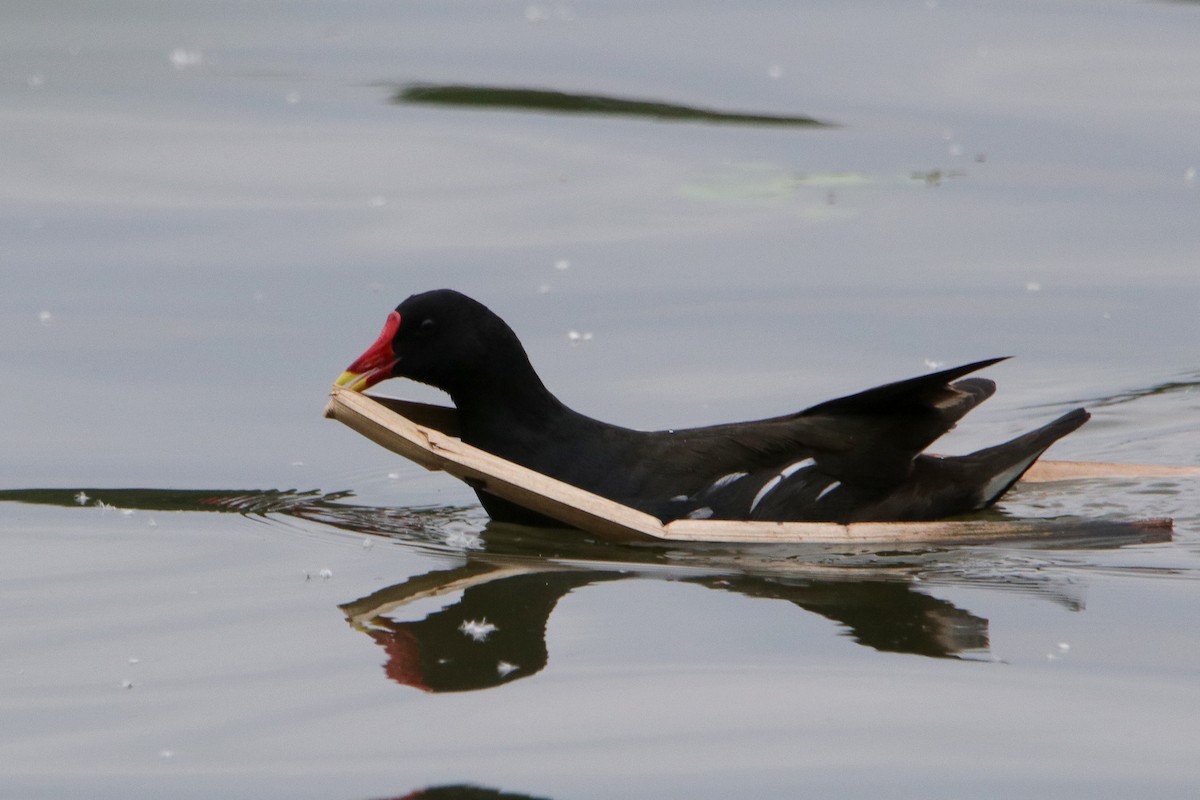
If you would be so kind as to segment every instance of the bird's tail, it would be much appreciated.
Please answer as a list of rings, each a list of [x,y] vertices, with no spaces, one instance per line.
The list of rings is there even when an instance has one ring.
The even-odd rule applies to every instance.
[[[955,459],[970,477],[970,482],[978,491],[977,508],[984,508],[993,504],[1033,465],[1046,449],[1059,439],[1076,430],[1090,419],[1090,414],[1082,407],[1067,413],[1044,426],[1001,444],[972,453]]]

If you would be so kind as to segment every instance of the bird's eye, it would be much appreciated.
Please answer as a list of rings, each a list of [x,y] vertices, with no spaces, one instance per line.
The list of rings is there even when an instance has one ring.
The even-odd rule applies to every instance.
[[[433,332],[436,326],[434,320],[430,318],[426,318],[419,324],[419,333],[422,335],[427,335]]]

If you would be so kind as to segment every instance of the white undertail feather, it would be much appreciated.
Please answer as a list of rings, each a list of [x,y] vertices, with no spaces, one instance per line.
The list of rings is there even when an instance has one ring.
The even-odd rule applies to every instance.
[[[1039,451],[996,475],[991,478],[981,491],[980,508],[984,507],[992,502],[1026,470],[1040,456],[1042,451]]]

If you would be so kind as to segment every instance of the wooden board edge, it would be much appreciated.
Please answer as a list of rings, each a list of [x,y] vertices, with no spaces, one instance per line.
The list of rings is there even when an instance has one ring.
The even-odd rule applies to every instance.
[[[420,428],[408,420],[358,392],[335,386],[324,412],[325,417],[341,422],[370,440],[417,463],[428,470],[443,470],[443,460],[433,453],[426,437]]]
[[[847,524],[802,522],[760,522],[750,523],[716,520],[677,520],[665,525],[667,538],[678,541],[777,544],[850,544],[854,543],[893,544],[979,543],[1019,539],[1030,540],[1069,536],[1114,535],[1145,542],[1170,541],[1174,521],[1169,518],[1148,518],[1130,521],[1086,520],[948,520],[924,522],[864,522]]]

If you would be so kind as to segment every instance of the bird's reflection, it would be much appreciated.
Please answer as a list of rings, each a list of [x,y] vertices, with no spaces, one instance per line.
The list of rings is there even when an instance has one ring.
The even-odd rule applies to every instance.
[[[374,640],[386,652],[385,673],[394,682],[432,692],[453,692],[491,688],[536,674],[547,665],[546,626],[560,598],[596,583],[633,579],[667,579],[749,597],[780,600],[838,623],[853,640],[874,650],[940,658],[987,657],[988,621],[924,591],[918,577],[947,552],[927,547],[903,553],[854,552],[853,548],[741,548],[620,545],[597,540],[581,533],[490,524],[480,530],[465,509],[379,508],[345,502],[350,493],[117,489],[0,490],[0,501],[72,506],[102,505],[107,508],[234,512],[261,520],[304,520],[362,534],[386,537],[460,560],[459,565],[427,571],[340,606],[350,624]],[[1014,574],[999,575],[993,570],[979,579],[989,585],[1023,589],[1074,610],[1078,607],[1068,591]],[[447,533],[474,524],[479,550],[448,547]],[[1109,546],[1138,542],[1137,534],[1126,533]],[[438,609],[426,612],[422,600],[436,600]]]
[[[546,666],[548,657],[545,635],[548,619],[562,596],[592,584],[645,576],[621,570],[521,566],[482,554],[455,568],[425,573],[341,606],[351,624],[373,638],[388,653],[384,672],[396,682],[434,692],[486,689],[532,675]],[[783,600],[841,624],[857,642],[876,650],[952,658],[987,649],[987,621],[938,598],[917,591],[908,583],[895,580],[802,579],[730,574],[673,577],[670,579],[747,596]],[[399,621],[392,616],[403,606],[430,597],[458,594],[460,599],[417,620]]]
[[[384,672],[395,682],[435,692],[458,691],[488,688],[535,674],[545,667],[548,657],[545,636],[547,622],[558,600],[573,590],[594,583],[626,577],[620,573],[594,570],[522,570],[474,559],[461,567],[427,573],[342,606],[350,623],[373,639],[388,653]],[[459,600],[416,621],[395,621],[388,614],[418,598],[461,589]]]

